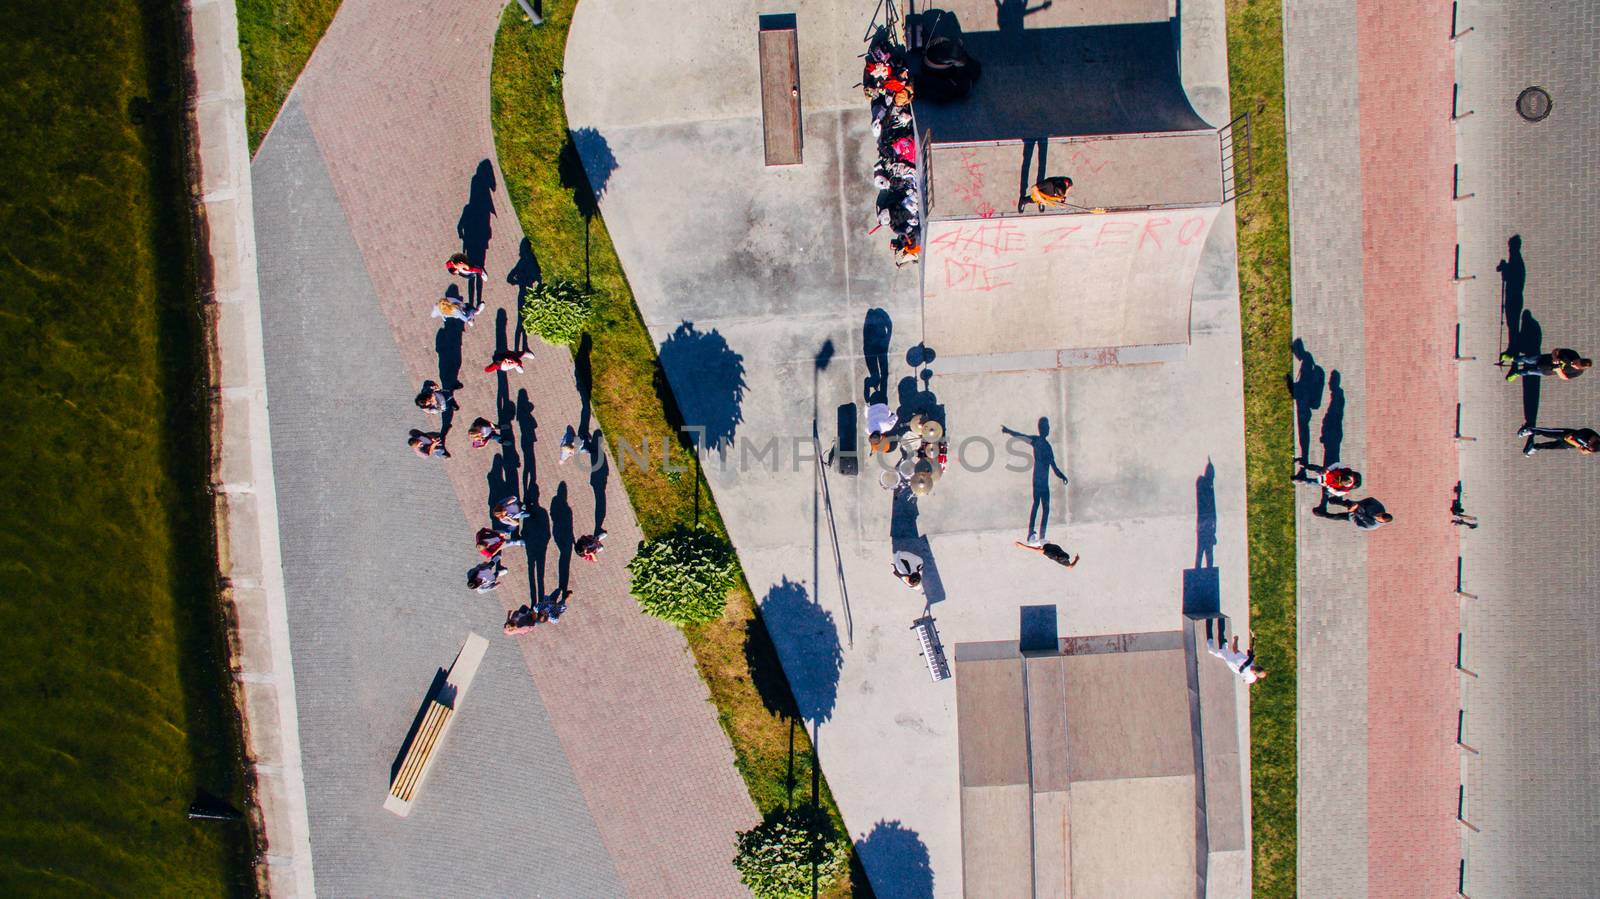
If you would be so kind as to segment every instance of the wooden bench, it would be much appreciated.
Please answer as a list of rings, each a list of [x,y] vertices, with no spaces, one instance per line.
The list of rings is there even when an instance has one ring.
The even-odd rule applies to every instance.
[[[408,816],[415,797],[438,755],[438,751],[452,723],[454,714],[472,681],[487,649],[487,640],[471,632],[442,683],[428,697],[420,720],[407,742],[384,804],[386,809],[402,817]]]
[[[765,160],[767,166],[798,164],[802,162],[802,132],[800,106],[797,37],[794,17],[790,15],[761,16],[758,48],[759,54]]]

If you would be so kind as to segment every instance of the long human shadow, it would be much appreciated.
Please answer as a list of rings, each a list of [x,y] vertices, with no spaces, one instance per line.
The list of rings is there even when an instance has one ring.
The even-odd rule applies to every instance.
[[[1023,154],[1019,182],[1018,198],[1026,195],[1030,187],[1047,177],[1048,139],[1038,138],[1032,138],[1023,140]],[[1032,163],[1035,153],[1038,157],[1037,169],[1033,167]]]
[[[917,832],[906,827],[899,821],[879,820],[865,838],[856,841],[856,852],[863,861],[870,864],[879,877],[869,894],[858,891],[857,895],[874,895],[880,899],[931,899],[934,895],[935,878],[928,849]]]
[[[920,532],[918,499],[910,490],[896,489],[892,501],[890,531],[892,552],[908,552],[921,558],[923,562],[923,576],[921,585],[926,603],[931,606],[943,601],[946,596],[938,566],[927,537]]]
[[[717,330],[700,332],[691,321],[683,321],[659,347],[658,364],[667,377],[657,379],[657,394],[685,447],[694,450],[695,432],[700,432],[699,447],[706,451],[717,451],[724,459],[742,420],[742,403],[746,386],[743,359]]]
[[[1526,265],[1521,251],[1522,241],[1520,234],[1509,237],[1507,258],[1498,263],[1496,268],[1502,278],[1502,317],[1507,331],[1506,352],[1516,354],[1522,346],[1520,326],[1525,305]]]
[[[471,264],[480,267],[485,265],[487,250],[492,234],[492,218],[496,216],[493,195],[498,186],[491,160],[485,159],[478,164],[469,184],[469,197],[458,218],[457,231],[463,251]],[[467,278],[468,298],[476,302],[482,299],[481,283],[475,278]]]
[[[590,233],[592,220],[599,210],[599,201],[607,189],[611,175],[617,169],[617,161],[604,136],[593,128],[585,127],[568,132],[567,139],[558,155],[557,163],[558,175],[563,186],[571,192],[573,204],[582,218],[584,228],[585,284],[590,285]]]
[[[519,351],[527,349],[527,336],[520,325],[524,318],[524,311],[529,291],[542,281],[542,269],[529,238],[524,237],[519,244],[519,257],[517,262],[507,274],[506,282],[518,288],[516,312],[517,327],[514,336],[514,349]]]
[[[1285,376],[1295,405],[1296,416],[1297,456],[1302,461],[1309,459],[1310,426],[1315,410],[1321,407],[1325,381],[1325,373],[1305,346],[1302,338],[1297,338],[1292,342],[1291,351],[1298,364],[1298,371]]]
[[[1341,461],[1340,455],[1344,436],[1344,420],[1346,400],[1340,371],[1336,369],[1329,372],[1327,384],[1327,407],[1322,420],[1319,438],[1322,448],[1322,466],[1326,468]]]
[[[1032,497],[1028,520],[1028,532],[1031,537],[1035,536],[1040,540],[1045,539],[1050,513],[1050,478],[1052,474],[1060,479],[1065,485],[1069,479],[1056,463],[1054,448],[1049,441],[1050,425],[1048,417],[1041,416],[1037,423],[1037,434],[1027,434],[1002,426],[1002,432],[1010,437],[1028,441],[1033,457],[1032,480]]]
[[[574,539],[573,513],[568,499],[566,482],[559,483],[551,502],[549,511],[550,525],[550,539],[554,543],[557,553],[557,590],[564,591],[569,587]]]
[[[591,397],[593,380],[592,369],[592,338],[586,331],[581,337],[573,359],[573,374],[575,386],[580,399],[580,413],[577,425],[577,435],[586,445],[590,437],[590,425],[592,413]]]
[[[888,353],[892,336],[892,320],[886,311],[880,308],[868,309],[864,322],[862,343],[867,373],[863,388],[864,402],[869,405],[887,403],[889,386]]]
[[[454,390],[462,386],[459,379],[462,362],[464,324],[459,319],[444,319],[435,335],[435,348],[438,359],[439,384],[446,389]]]
[[[1215,614],[1220,611],[1220,574],[1215,564],[1214,551],[1218,541],[1217,534],[1218,518],[1215,489],[1216,471],[1212,461],[1208,456],[1206,467],[1196,481],[1196,547],[1194,567],[1183,572],[1182,606],[1185,614]]]
[[[537,422],[533,415],[533,405],[526,390],[519,389],[516,401],[515,420],[518,434],[516,439],[527,462],[521,483],[524,509],[528,512],[528,518],[524,520],[522,530],[528,562],[531,595],[536,598],[544,595],[546,557],[551,537],[551,526],[549,514],[541,505],[536,473],[534,449],[536,438]]]
[[[1522,309],[1521,317],[1516,354],[1536,356],[1542,352],[1542,326],[1530,311]],[[1522,391],[1522,401],[1525,424],[1530,427],[1537,426],[1542,378],[1525,376],[1520,379]]]
[[[600,431],[596,429],[589,436],[588,444],[589,452],[588,458],[590,466],[589,481],[593,495],[594,519],[593,532],[597,533],[602,530],[607,512],[607,499],[606,494],[610,473],[610,467],[606,443]]]
[[[491,507],[497,501],[509,495],[522,496],[521,461],[514,439],[499,443],[500,452],[491,465],[488,476],[488,503]],[[516,406],[510,395],[508,374],[503,371],[496,371],[496,426],[502,434],[515,434]],[[496,353],[505,352],[509,339],[507,310],[501,309],[496,312]]]

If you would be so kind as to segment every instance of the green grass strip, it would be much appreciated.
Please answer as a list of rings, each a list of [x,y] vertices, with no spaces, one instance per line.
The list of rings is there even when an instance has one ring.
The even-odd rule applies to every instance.
[[[250,153],[254,154],[339,6],[339,0],[236,0]]]
[[[587,277],[597,294],[595,316],[590,325],[593,406],[605,434],[637,442],[649,436],[653,448],[674,432],[671,394],[661,379],[653,341],[641,319],[620,263],[599,214],[593,212],[586,178],[569,140],[561,86],[563,57],[572,8],[566,3],[548,6],[543,27],[533,27],[515,3],[508,6],[497,37],[491,81],[491,98],[496,147],[507,191],[547,280],[566,277],[582,283]],[[787,695],[785,676],[751,594],[741,580],[723,620],[684,631],[754,803],[762,814],[816,796],[842,833],[846,833],[835,804],[813,760],[810,741],[793,708],[768,708],[772,695]],[[673,441],[673,465],[690,469],[682,475],[656,466],[621,466],[621,477],[646,538],[659,535],[680,524],[700,523],[725,536],[725,529],[704,480],[695,473],[692,455]],[[822,885],[823,896],[849,895],[853,885],[844,877],[838,883]]]
[[[6,473],[0,525],[0,895],[213,896],[254,892],[253,845],[246,825],[188,822],[184,813],[201,788],[244,808],[243,766],[222,635],[209,478],[206,324],[196,280],[196,245],[185,160],[185,5],[116,0],[94,3],[10,2],[0,42],[0,111],[12,126],[0,131],[0,153],[11,176],[0,183],[0,333],[0,394],[9,397],[0,466]]]
[[[1251,114],[1255,160],[1253,191],[1237,200],[1243,345],[1250,570],[1251,624],[1257,636],[1257,651],[1271,675],[1252,689],[1251,734],[1254,894],[1263,897],[1294,897],[1296,890],[1297,831],[1296,688],[1296,545],[1291,475],[1293,452],[1292,406],[1283,380],[1291,365],[1289,349],[1292,337],[1281,4],[1278,0],[1227,0],[1227,13],[1232,112]]]

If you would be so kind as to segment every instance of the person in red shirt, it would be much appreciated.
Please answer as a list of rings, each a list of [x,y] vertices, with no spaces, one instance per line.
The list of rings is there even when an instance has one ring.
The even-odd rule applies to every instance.
[[[480,281],[486,279],[486,272],[482,267],[471,265],[465,253],[456,253],[449,257],[444,265],[451,275],[467,278],[477,277]]]
[[[532,350],[522,350],[520,351],[505,351],[495,353],[490,364],[484,367],[484,372],[489,373],[501,371],[514,371],[518,373],[523,373],[525,364],[535,356]]]
[[[1362,480],[1360,473],[1349,466],[1341,464],[1324,467],[1306,463],[1292,479],[1301,482],[1317,484],[1330,496],[1342,498],[1361,486]],[[1313,472],[1319,475],[1315,478],[1308,476]]]
[[[587,561],[596,561],[598,553],[604,550],[603,542],[606,532],[602,529],[595,534],[581,536],[575,541],[574,550],[579,557]]]

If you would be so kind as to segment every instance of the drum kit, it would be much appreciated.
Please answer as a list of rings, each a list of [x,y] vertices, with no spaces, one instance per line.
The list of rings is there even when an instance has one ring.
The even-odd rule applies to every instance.
[[[948,445],[942,424],[919,413],[912,416],[898,444],[900,458],[896,465],[883,471],[879,479],[880,485],[887,490],[909,489],[915,496],[927,496],[947,468]]]

